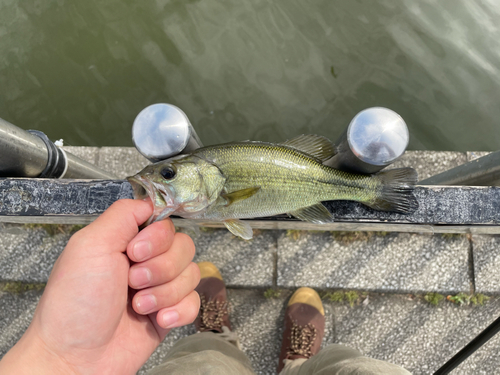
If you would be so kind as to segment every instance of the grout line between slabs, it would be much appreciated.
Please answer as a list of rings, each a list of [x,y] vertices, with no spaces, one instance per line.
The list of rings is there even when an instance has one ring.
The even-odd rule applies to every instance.
[[[277,288],[278,286],[277,282],[278,274],[278,249],[279,243],[278,238],[279,240],[279,234],[276,234],[275,239],[275,250],[273,253],[273,281],[272,279],[273,288]]]
[[[468,258],[469,274],[470,290],[470,294],[475,294],[476,290],[475,280],[474,263],[474,249],[472,236],[470,233],[467,237],[469,244]]]
[[[94,164],[95,166],[99,166],[100,156],[102,148],[103,147],[99,147],[95,157],[95,164]]]

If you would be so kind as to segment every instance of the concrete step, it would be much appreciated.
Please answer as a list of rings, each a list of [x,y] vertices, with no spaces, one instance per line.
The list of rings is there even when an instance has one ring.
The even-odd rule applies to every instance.
[[[496,318],[500,315],[500,298],[494,297],[483,306],[459,306],[445,300],[435,307],[422,299],[406,295],[380,294],[371,293],[362,297],[351,307],[349,303],[324,301],[327,323],[323,346],[333,343],[340,343],[357,349],[368,356],[402,365],[415,375],[431,374]],[[244,351],[250,358],[257,374],[275,374],[278,355],[281,345],[284,308],[292,291],[282,290],[279,298],[265,298],[262,290],[229,289],[228,293],[231,306],[230,315],[233,326],[240,339]],[[19,294],[0,292],[0,358],[18,340],[29,324],[41,292],[32,291]],[[500,335],[497,335],[452,373],[456,375],[487,374],[500,374]],[[190,325],[172,331],[139,372],[144,375],[147,370],[162,362],[167,352],[178,339],[194,333],[194,327]]]
[[[197,249],[195,261],[211,261],[222,271],[229,287],[258,288],[278,287],[291,288],[306,286],[321,289],[351,289],[369,291],[404,293],[417,293],[436,292],[448,294],[479,292],[489,294],[497,294],[500,290],[500,277],[496,271],[500,265],[500,235],[466,235],[366,232],[332,232],[258,231],[250,242],[239,239],[224,229],[205,229],[198,232],[187,230],[194,240]],[[46,226],[0,223],[0,281],[46,282],[54,263],[69,239],[72,232],[79,228],[74,226]]]

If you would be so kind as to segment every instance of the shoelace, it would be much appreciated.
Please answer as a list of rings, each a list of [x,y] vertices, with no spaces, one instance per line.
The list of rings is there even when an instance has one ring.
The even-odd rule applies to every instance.
[[[209,330],[213,330],[222,331],[222,325],[224,316],[228,314],[228,305],[227,301],[222,302],[218,300],[214,300],[210,298],[207,302],[205,294],[200,294],[200,331]]]
[[[308,358],[312,357],[312,351],[311,353],[312,346],[316,339],[317,333],[317,329],[310,323],[304,326],[298,325],[296,321],[292,322],[290,341],[290,346],[287,350],[287,356],[299,355]]]

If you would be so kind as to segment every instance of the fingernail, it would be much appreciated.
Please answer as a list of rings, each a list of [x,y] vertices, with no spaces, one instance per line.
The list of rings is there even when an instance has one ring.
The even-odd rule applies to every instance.
[[[140,287],[148,285],[151,282],[152,278],[152,274],[150,270],[146,267],[135,267],[130,270],[130,283],[132,286],[137,288]]]
[[[156,308],[157,304],[155,296],[151,295],[143,295],[139,297],[138,297],[136,301],[136,305],[137,309],[140,313],[145,314],[150,312]]]
[[[179,315],[177,311],[173,310],[174,311],[168,311],[164,313],[162,317],[164,324],[164,328],[169,328],[175,324],[179,319]]]
[[[136,259],[139,261],[143,260],[149,257],[152,253],[151,243],[148,241],[139,241],[134,245],[133,249],[133,253]]]

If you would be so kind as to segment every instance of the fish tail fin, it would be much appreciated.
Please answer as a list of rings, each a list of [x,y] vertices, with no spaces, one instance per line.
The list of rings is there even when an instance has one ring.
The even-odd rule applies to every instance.
[[[418,179],[418,173],[412,168],[399,168],[380,172],[373,177],[379,179],[381,186],[376,198],[370,202],[363,202],[367,205],[377,210],[392,211],[408,214],[413,212],[418,209],[418,202],[413,194],[414,186]]]

